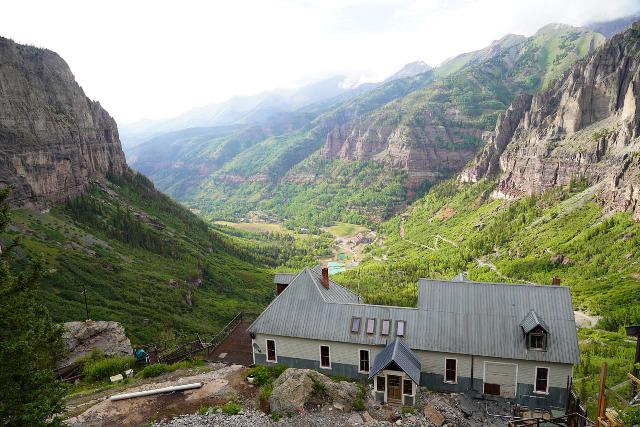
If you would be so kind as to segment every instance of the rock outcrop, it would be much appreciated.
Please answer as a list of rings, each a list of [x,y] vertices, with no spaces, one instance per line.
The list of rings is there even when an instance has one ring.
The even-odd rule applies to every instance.
[[[321,152],[324,157],[330,159],[338,158],[347,161],[363,161],[372,160],[381,162],[396,170],[406,171],[408,177],[407,188],[417,188],[424,182],[435,182],[460,170],[476,154],[476,148],[465,143],[469,140],[481,141],[483,130],[477,129],[442,125],[428,112],[423,118],[424,122],[423,126],[387,126],[374,121],[370,123],[353,122],[334,129],[327,135],[326,142]],[[460,112],[450,112],[452,118]]]
[[[350,408],[351,404],[358,398],[359,393],[359,389],[356,384],[344,381],[337,382],[314,370],[306,369],[289,368],[285,371],[274,381],[272,394],[269,399],[271,410],[278,413],[299,412],[315,393],[321,392],[332,402],[342,405],[346,408]]]
[[[506,112],[500,114],[497,121],[494,133],[488,136],[486,144],[481,152],[472,164],[467,167],[460,175],[461,182],[475,182],[483,176],[494,175],[499,172],[499,160],[507,145],[514,136],[515,132],[524,116],[525,112],[530,108],[532,96],[526,94],[522,94],[515,99]]]
[[[95,349],[101,350],[105,355],[112,356],[132,355],[133,351],[130,341],[125,334],[125,330],[120,323],[111,321],[95,321],[90,320],[83,322],[78,321],[63,323],[63,338],[68,355],[66,359],[59,362],[59,366],[65,366],[73,362],[81,357],[89,354]]]
[[[55,53],[45,49],[21,45],[0,37],[0,187],[13,186],[10,202],[16,205],[44,206],[80,194],[86,187],[90,179],[101,177],[108,173],[122,174],[127,167],[119,139],[117,126],[113,118],[96,102],[90,100],[78,84],[65,61]]]
[[[494,196],[508,198],[541,193],[549,189],[569,184],[573,180],[585,180],[591,184],[599,184],[597,196],[609,209],[632,211],[636,220],[640,220],[640,182],[638,153],[640,149],[640,23],[636,23],[632,28],[612,38],[602,47],[567,73],[549,89],[536,95],[529,101],[525,98],[518,98],[498,121],[494,135],[481,153],[460,176],[460,180],[473,182],[485,177],[501,174]]]

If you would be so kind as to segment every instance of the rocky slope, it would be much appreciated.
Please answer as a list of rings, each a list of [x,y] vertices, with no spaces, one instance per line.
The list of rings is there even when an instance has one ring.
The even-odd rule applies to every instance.
[[[86,187],[90,179],[102,176],[108,173],[121,174],[127,167],[120,143],[116,123],[98,103],[89,99],[78,84],[65,61],[56,54],[48,50],[17,44],[10,40],[0,37],[0,186],[13,186],[11,201],[17,205],[44,206],[80,194]]]
[[[552,188],[567,185],[572,181],[585,180],[590,184],[598,185],[597,196],[609,209],[633,211],[635,220],[640,220],[640,179],[638,175],[640,142],[640,23],[636,23],[632,28],[612,38],[600,49],[580,63],[547,90],[534,96],[518,98],[498,120],[494,133],[481,153],[461,175],[461,180],[472,182],[501,173],[494,196],[508,198],[541,193]]]
[[[600,35],[587,30],[559,24],[552,24],[542,28],[531,38],[509,35],[480,51],[463,55],[444,64],[443,70],[434,70],[442,79],[396,102],[389,104],[359,120],[352,121],[330,132],[322,152],[326,158],[339,158],[343,160],[373,160],[382,162],[396,169],[407,171],[408,177],[407,188],[415,188],[426,182],[432,183],[459,171],[476,153],[488,124],[492,123],[499,111],[504,110],[518,92],[533,92],[541,88],[582,56],[596,48],[605,39]]]

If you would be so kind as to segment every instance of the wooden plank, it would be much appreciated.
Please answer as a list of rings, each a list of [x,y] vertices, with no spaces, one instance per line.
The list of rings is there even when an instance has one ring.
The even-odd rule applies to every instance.
[[[640,385],[640,379],[639,379],[632,374],[630,373],[628,373],[628,378],[639,385]]]
[[[607,364],[603,363],[600,373],[599,386],[598,401],[596,419],[596,427],[609,427],[607,423],[606,426],[603,421],[605,419],[606,407],[606,397],[605,393],[607,372]]]

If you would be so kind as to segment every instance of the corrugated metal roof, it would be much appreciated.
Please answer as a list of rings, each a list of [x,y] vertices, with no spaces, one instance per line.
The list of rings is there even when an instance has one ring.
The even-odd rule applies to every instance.
[[[387,345],[384,350],[377,355],[374,361],[373,367],[369,375],[369,379],[373,378],[378,373],[394,362],[407,374],[410,376],[413,381],[419,384],[420,380],[421,364],[418,358],[414,355],[412,351],[403,344],[400,338],[396,338],[393,342]]]
[[[397,320],[404,320],[406,324],[404,343],[412,349],[493,357],[564,363],[580,363],[580,357],[569,289],[561,286],[522,285],[469,282],[452,282],[420,279],[419,308],[369,305],[357,303],[357,296],[331,281],[330,290],[322,288],[318,273],[306,268],[272,303],[248,329],[252,332],[321,340],[385,346],[393,340]],[[527,351],[520,322],[532,308],[546,321],[549,334],[547,351]],[[387,319],[393,320],[391,336],[380,336],[380,321],[378,321],[376,334],[350,333],[350,321],[352,317]]]
[[[530,332],[537,327],[541,327],[548,332],[548,327],[545,323],[536,312],[532,308],[527,314],[520,324],[521,328],[525,334]]]
[[[276,273],[274,279],[274,283],[277,284],[290,284],[293,279],[299,274],[297,273]]]

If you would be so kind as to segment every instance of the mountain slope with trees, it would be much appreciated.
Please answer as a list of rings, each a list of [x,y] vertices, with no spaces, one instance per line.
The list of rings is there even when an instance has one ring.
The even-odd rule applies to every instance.
[[[223,138],[234,147],[233,154],[222,162],[217,154],[223,144],[220,138],[199,141],[176,158],[167,158],[167,167],[155,172],[145,161],[145,154],[139,152],[133,164],[179,200],[209,217],[219,219],[232,219],[244,216],[252,210],[270,211],[291,225],[326,225],[338,220],[373,223],[398,212],[432,185],[459,172],[483,144],[483,135],[492,129],[500,112],[506,108],[518,93],[535,91],[546,86],[578,60],[599,46],[605,37],[585,29],[550,24],[531,37],[509,35],[480,51],[462,55],[424,73],[388,82],[357,97],[322,110],[310,121],[284,131],[276,130],[260,139],[245,138],[237,134]],[[196,152],[201,154],[197,169],[188,160]],[[191,141],[175,141],[181,146],[190,146]],[[322,188],[323,201],[314,200],[321,195],[317,188]]]
[[[0,191],[16,208],[8,225],[3,218],[0,244],[3,256],[16,238],[22,243],[14,252],[16,271],[28,271],[38,258],[44,267],[40,287],[34,291],[57,323],[87,318],[83,296],[85,291],[90,317],[95,320],[112,320],[122,323],[135,343],[151,342],[162,336],[215,332],[242,309],[252,314],[260,311],[271,299],[270,268],[289,262],[307,264],[316,258],[310,254],[322,249],[321,238],[295,243],[291,235],[255,236],[214,229],[190,211],[159,192],[147,178],[129,170],[124,158],[115,122],[99,104],[86,97],[64,60],[49,50],[21,45],[0,37],[0,76],[3,83],[0,98],[3,113],[0,130]],[[6,297],[0,303],[9,305],[13,299]]]
[[[575,309],[601,317],[595,329],[579,331],[584,362],[575,372],[574,385],[592,411],[596,401],[598,369],[603,362],[609,363],[609,384],[622,383],[633,366],[634,344],[626,341],[624,326],[640,323],[640,232],[637,197],[640,116],[638,111],[640,76],[640,23],[609,39],[605,45],[581,61],[546,90],[535,95],[519,97],[499,119],[495,130],[482,151],[463,173],[434,187],[404,213],[384,223],[380,229],[384,242],[369,247],[365,258],[358,268],[336,276],[335,280],[361,292],[369,303],[413,305],[417,298],[417,278],[422,277],[451,279],[462,271],[473,281],[552,284],[555,277],[571,289]],[[624,396],[628,390],[617,389]]]

